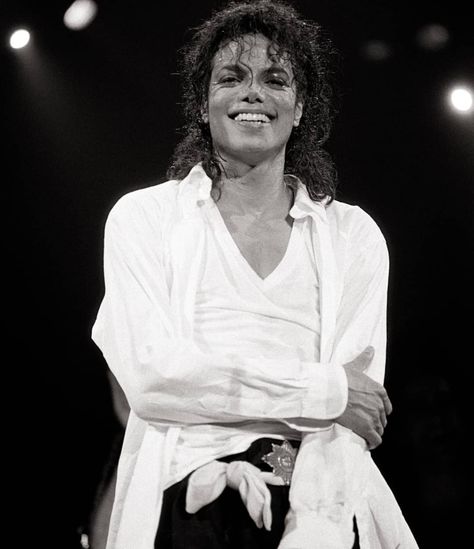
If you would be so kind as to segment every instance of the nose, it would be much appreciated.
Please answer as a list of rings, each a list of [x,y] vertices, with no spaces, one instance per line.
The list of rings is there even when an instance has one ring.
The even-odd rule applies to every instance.
[[[263,102],[264,98],[262,88],[255,80],[251,80],[244,90],[242,100],[250,103]]]

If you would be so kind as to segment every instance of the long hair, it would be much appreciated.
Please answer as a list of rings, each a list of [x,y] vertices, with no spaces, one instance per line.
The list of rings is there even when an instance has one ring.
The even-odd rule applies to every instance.
[[[195,29],[192,40],[182,50],[183,107],[185,120],[182,139],[177,146],[167,173],[169,179],[183,179],[199,161],[216,188],[223,172],[223,167],[213,148],[209,127],[202,119],[202,112],[207,99],[214,55],[223,46],[248,34],[262,34],[270,41],[272,48],[289,58],[294,72],[297,100],[303,102],[303,114],[299,126],[293,129],[286,147],[285,172],[297,176],[305,185],[312,200],[334,199],[337,180],[337,173],[331,157],[323,147],[329,136],[336,110],[334,102],[333,78],[338,59],[336,51],[318,23],[303,19],[294,8],[279,0],[249,0],[241,2],[232,1],[223,9],[214,13],[211,18]]]

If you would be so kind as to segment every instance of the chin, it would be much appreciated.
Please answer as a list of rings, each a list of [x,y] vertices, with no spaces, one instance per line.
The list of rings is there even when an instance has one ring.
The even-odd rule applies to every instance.
[[[251,156],[255,155],[272,156],[276,149],[274,146],[270,146],[268,142],[258,139],[254,139],[250,138],[248,139],[240,140],[231,144],[226,149],[227,152],[233,156],[245,156],[249,155]]]
[[[259,163],[274,157],[274,154],[266,148],[257,148],[248,147],[240,149],[234,149],[223,154],[224,158],[228,158],[230,160],[239,161],[251,165],[255,165]]]

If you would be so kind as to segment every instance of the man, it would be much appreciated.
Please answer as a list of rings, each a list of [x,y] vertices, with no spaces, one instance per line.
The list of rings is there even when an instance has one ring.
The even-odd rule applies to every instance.
[[[369,449],[379,445],[391,406],[382,384],[385,355],[385,316],[388,264],[385,241],[372,219],[358,208],[334,201],[334,166],[322,147],[329,134],[332,112],[328,75],[332,50],[315,23],[302,20],[293,9],[277,1],[231,3],[199,28],[184,55],[186,136],[177,149],[167,183],[128,194],[113,207],[106,225],[104,263],[106,290],[92,335],[127,396],[131,411],[120,462],[115,501],[108,542],[108,549],[207,548],[349,549],[354,545],[353,518],[361,548],[413,548],[417,547],[391,493],[370,458]]]

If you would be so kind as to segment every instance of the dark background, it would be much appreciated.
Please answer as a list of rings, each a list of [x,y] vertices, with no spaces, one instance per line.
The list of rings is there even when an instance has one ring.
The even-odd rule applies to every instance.
[[[26,547],[27,536],[43,547],[77,548],[77,529],[85,524],[118,427],[114,414],[104,361],[90,339],[90,330],[103,292],[101,266],[103,223],[110,207],[124,193],[162,180],[180,128],[177,50],[187,40],[189,27],[199,24],[220,2],[102,0],[96,20],[85,31],[66,30],[61,19],[70,2],[0,1],[0,53],[3,156],[2,164],[6,311],[5,393],[4,416],[8,481],[14,483],[10,508],[19,526],[8,525],[15,537],[14,547]],[[373,454],[396,495],[422,549],[461,547],[467,527],[467,462],[472,459],[467,445],[472,418],[472,334],[474,118],[451,112],[445,98],[451,84],[473,84],[474,62],[472,20],[463,2],[410,2],[354,0],[294,1],[304,16],[318,20],[328,30],[342,55],[342,106],[329,147],[341,174],[338,199],[360,205],[376,219],[387,238],[391,257],[388,360],[386,384],[395,407],[381,447]],[[449,32],[449,41],[440,48],[422,47],[417,39],[420,29],[431,23],[442,24]],[[22,24],[35,34],[26,50],[14,51],[7,47],[8,32]],[[369,40],[383,40],[389,55],[378,61],[363,54]]]

